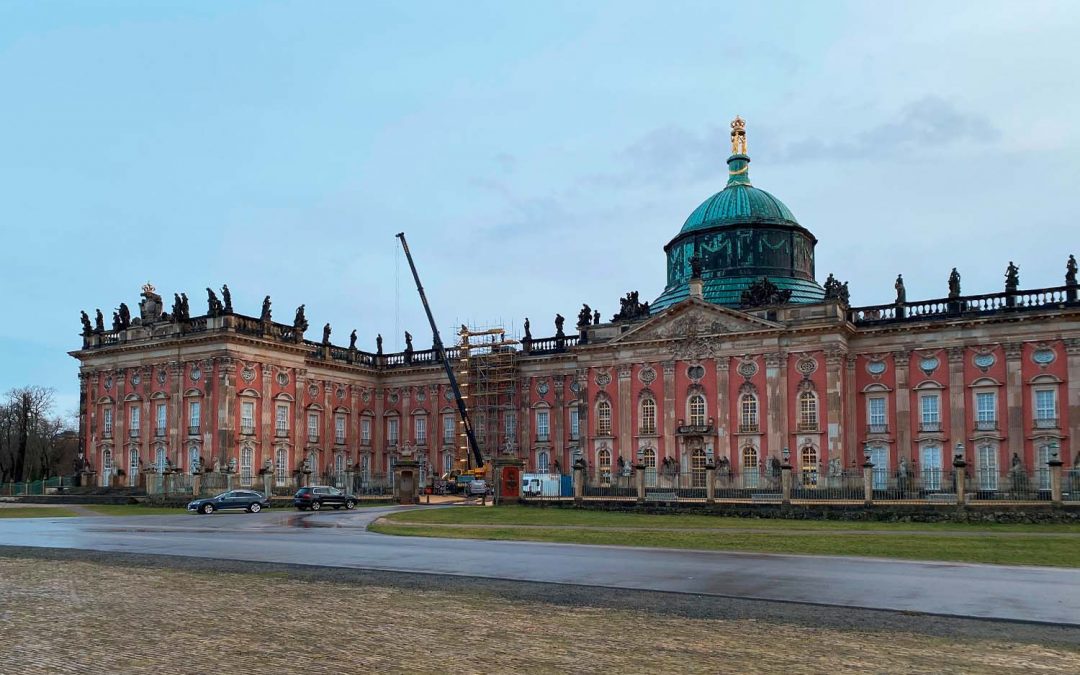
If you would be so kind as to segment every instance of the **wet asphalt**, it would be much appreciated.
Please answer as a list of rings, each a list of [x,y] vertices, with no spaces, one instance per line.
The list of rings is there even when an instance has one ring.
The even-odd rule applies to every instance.
[[[887,613],[1050,624],[1075,637],[1080,627],[1080,570],[838,557],[785,555],[386,536],[365,531],[370,521],[402,507],[374,507],[351,511],[311,513],[277,510],[256,514],[220,513],[209,516],[190,515],[51,518],[0,520],[0,548],[0,554],[39,555],[76,555],[91,560],[126,553],[134,560],[170,560],[172,565],[235,567],[242,562],[284,566],[293,570],[321,568],[335,577],[374,575],[385,581],[389,578],[441,579],[440,586],[457,585],[479,577],[488,586],[501,587],[503,581],[549,589],[556,596],[614,604],[642,597],[667,597],[666,605],[729,606],[764,600],[758,608],[785,607],[779,614],[815,616],[820,624],[824,606],[845,609],[837,617],[864,611],[880,620]]]

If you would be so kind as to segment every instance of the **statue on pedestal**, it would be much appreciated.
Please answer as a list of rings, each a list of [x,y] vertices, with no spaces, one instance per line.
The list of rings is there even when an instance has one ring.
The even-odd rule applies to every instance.
[[[271,322],[271,300],[269,294],[264,299],[262,306],[260,318],[262,322]]]
[[[960,297],[961,293],[961,278],[955,266],[950,273],[948,284],[949,286],[949,298],[954,299]]]
[[[381,334],[377,334],[376,343],[378,356],[383,354],[383,339]]]
[[[566,319],[560,314],[556,314],[555,321],[556,333],[556,337],[565,337],[563,326]]]
[[[325,346],[330,346],[331,325],[327,322],[324,326],[322,336],[322,344]]]
[[[590,325],[592,317],[592,311],[588,304],[584,304],[578,316],[577,328],[582,329]]]
[[[356,350],[357,332],[354,328],[350,334],[350,338],[349,347],[350,350]]]
[[[1077,262],[1074,255],[1070,253],[1067,263],[1067,270],[1065,278],[1066,285],[1077,285],[1077,273],[1078,269]]]
[[[529,341],[533,340],[530,328],[530,321],[526,316],[524,323],[524,340]]]
[[[903,279],[902,274],[898,274],[894,287],[896,291],[896,304],[902,304],[906,303],[906,291]]]
[[[89,316],[85,311],[81,311],[80,316],[82,327],[82,336],[89,336],[93,331]]]
[[[1019,285],[1019,268],[1011,261],[1010,261],[1006,271],[1005,280],[1006,278],[1006,292],[1016,292]]]
[[[104,332],[104,322],[103,315],[100,309],[96,309],[95,319],[94,330],[99,333]]]
[[[226,283],[221,289],[223,301],[224,301],[223,308],[224,313],[228,314],[232,314],[233,310],[231,298],[231,293]]]

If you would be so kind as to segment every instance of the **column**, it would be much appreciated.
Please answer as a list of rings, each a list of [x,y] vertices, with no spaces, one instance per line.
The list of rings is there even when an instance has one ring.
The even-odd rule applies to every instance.
[[[1020,343],[1008,343],[1003,345],[1006,356],[1006,390],[1008,441],[1008,447],[1010,458],[1014,453],[1023,459],[1025,457],[1022,407],[1023,397],[1022,364],[1021,359],[1022,347]]]
[[[786,356],[779,353],[766,353],[765,357],[766,373],[766,404],[768,448],[770,454],[778,454],[782,448],[787,446],[787,418],[786,365]]]
[[[168,366],[170,381],[173,386],[173,393],[169,401],[168,418],[168,438],[167,455],[174,460],[179,460],[182,434],[186,434],[184,415],[185,415],[183,382],[184,370],[182,362],[173,360]],[[156,450],[154,460],[156,462]]]
[[[658,451],[657,464],[666,456],[675,456],[677,452],[675,441],[675,430],[677,422],[675,398],[675,362],[670,361],[662,363],[663,371],[663,438],[664,445],[662,455]]]
[[[964,385],[964,361],[966,349],[962,347],[949,348],[948,358],[949,362],[949,402],[950,416],[949,439],[954,446],[958,443],[966,443],[966,424],[965,413],[966,389]],[[971,452],[975,452],[971,443],[972,448]]]
[[[618,370],[618,412],[619,416],[618,445],[614,454],[631,462],[635,462],[635,453],[633,449],[633,421],[634,403],[632,399],[631,386],[632,365],[619,365]]]
[[[236,448],[235,417],[234,413],[236,397],[236,365],[232,358],[219,358],[216,363],[222,387],[219,391],[217,425],[218,451],[224,465],[228,465],[229,459],[236,458],[238,472],[240,459]]]
[[[717,430],[718,445],[715,455],[718,462],[720,456],[727,457],[732,465],[736,465],[734,459],[731,455],[731,444],[729,380],[729,370],[730,366],[729,357],[719,355],[716,359],[717,384],[716,411],[715,415]]]
[[[828,459],[839,457],[844,461],[843,447],[844,413],[844,389],[845,366],[847,362],[847,353],[840,350],[830,350],[825,353],[826,371],[826,393],[825,397],[827,425],[826,431],[827,435]],[[851,428],[856,427],[852,422]]]
[[[1080,338],[1070,338],[1064,340],[1067,359],[1067,381],[1065,389],[1067,398],[1060,406],[1062,410],[1067,410],[1069,420],[1068,443],[1063,443],[1059,456],[1070,467],[1079,465],[1076,458],[1080,451]]]
[[[565,390],[567,378],[562,374],[555,374],[553,378],[555,405],[551,413],[552,418],[549,422],[551,426],[551,452],[549,458],[549,470],[555,459],[559,458],[560,466],[564,466],[563,458],[566,446],[566,439],[567,433],[565,429],[566,421]],[[517,448],[517,441],[515,437],[514,442]]]
[[[370,474],[383,473],[389,470],[384,466],[380,469],[379,464],[384,446],[385,422],[384,416],[385,408],[385,388],[379,387],[374,389],[374,416],[372,420],[373,427],[371,444],[372,454],[370,469]],[[459,442],[459,438],[455,438],[455,445]],[[454,428],[459,431],[460,424]]]
[[[276,412],[272,395],[271,379],[273,368],[265,363],[261,365],[260,395],[260,423],[258,427],[258,437],[262,451],[261,462],[265,463],[266,458],[270,459],[273,472],[276,477],[276,449],[274,443]]]
[[[896,388],[894,403],[896,414],[896,422],[895,437],[897,441],[897,465],[899,465],[899,459],[906,457],[910,461],[913,453],[911,431],[911,401],[909,379],[909,373],[910,353],[903,351],[893,353],[893,359],[895,368]]]
[[[841,398],[845,403],[844,408],[840,412],[840,418],[846,426],[846,439],[838,430],[837,437],[844,438],[840,455],[842,466],[847,467],[850,459],[858,452],[857,421],[855,417],[857,413],[856,367],[857,359],[855,355],[848,355],[845,360],[846,370],[844,375],[845,381],[845,389]]]

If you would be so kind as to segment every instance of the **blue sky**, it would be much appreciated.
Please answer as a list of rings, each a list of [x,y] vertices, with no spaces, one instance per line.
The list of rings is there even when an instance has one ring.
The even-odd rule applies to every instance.
[[[0,367],[0,391],[31,383],[55,387],[60,408],[76,407],[78,311],[134,304],[148,279],[166,296],[186,290],[194,313],[205,310],[205,287],[229,283],[237,311],[257,315],[263,295],[272,295],[277,319],[288,320],[301,302],[315,331],[329,320],[340,344],[354,327],[368,349],[379,331],[393,350],[406,328],[426,347],[430,332],[393,234],[406,231],[440,326],[501,323],[516,330],[529,315],[535,335],[548,334],[556,311],[572,318],[583,301],[609,316],[629,289],[653,299],[665,283],[663,248],[696,205],[724,185],[728,122],[736,113],[747,119],[753,183],[779,196],[818,238],[817,273],[849,280],[855,304],[889,302],[896,273],[903,271],[910,299],[943,296],[950,267],[960,268],[966,293],[998,291],[1009,259],[1020,265],[1023,287],[1059,285],[1068,252],[1080,253],[1073,203],[1080,178],[1078,146],[1080,5],[1075,3],[663,2],[17,2],[0,0]]]

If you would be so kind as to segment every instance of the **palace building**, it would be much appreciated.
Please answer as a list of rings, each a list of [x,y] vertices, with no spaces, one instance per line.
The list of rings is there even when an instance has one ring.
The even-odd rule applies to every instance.
[[[715,462],[738,484],[754,487],[775,457],[789,458],[798,480],[812,488],[824,473],[872,462],[875,487],[885,486],[902,472],[938,476],[960,454],[981,489],[994,490],[1000,477],[1018,463],[1043,486],[1048,461],[1080,462],[1080,308],[1075,259],[1070,255],[1060,287],[1020,289],[1019,270],[1009,263],[1004,289],[964,295],[955,269],[945,297],[908,301],[901,277],[890,302],[868,307],[849,307],[847,285],[831,277],[818,284],[814,260],[816,238],[782,201],[751,183],[744,122],[735,118],[727,186],[697,206],[668,245],[665,290],[649,304],[628,293],[617,316],[606,323],[586,305],[569,331],[558,316],[554,335],[513,339],[500,328],[462,332],[447,353],[469,396],[470,415],[486,455],[516,454],[530,471],[560,473],[581,458],[601,481],[626,464],[644,465],[647,477],[666,466],[691,474]],[[222,299],[208,288],[208,312],[191,317],[186,295],[176,295],[170,311],[152,286],[144,286],[136,317],[122,304],[108,330],[99,310],[94,324],[84,313],[82,348],[70,353],[80,361],[80,435],[86,460],[101,484],[132,484],[148,469],[234,467],[242,485],[268,470],[278,485],[295,487],[306,469],[321,482],[378,481],[403,453],[419,458],[428,478],[447,473],[466,461],[455,404],[437,353],[408,346],[404,352],[366,351],[331,343],[328,325],[321,341],[309,340],[303,305],[290,323],[275,321],[269,296],[258,314],[235,312],[226,286]]]

